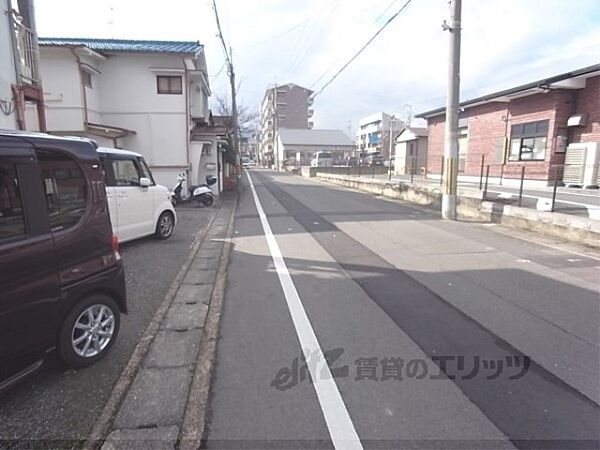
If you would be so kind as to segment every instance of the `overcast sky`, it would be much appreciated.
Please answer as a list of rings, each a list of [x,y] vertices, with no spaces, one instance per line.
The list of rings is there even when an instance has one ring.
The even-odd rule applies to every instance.
[[[241,84],[239,95],[242,104],[257,109],[267,86],[292,82],[317,91],[403,4],[404,0],[216,0],[226,41],[233,47],[235,68]],[[461,82],[462,100],[600,62],[600,0],[463,0],[463,34]],[[358,118],[380,111],[405,115],[410,104],[414,113],[444,105],[445,96],[448,37],[440,25],[448,14],[447,0],[413,0],[411,4],[341,76],[315,99],[315,128],[355,129]],[[168,40],[196,40],[205,45],[212,93],[225,94],[228,88],[222,48],[217,39],[211,0],[35,0],[38,31],[42,37],[81,37]]]

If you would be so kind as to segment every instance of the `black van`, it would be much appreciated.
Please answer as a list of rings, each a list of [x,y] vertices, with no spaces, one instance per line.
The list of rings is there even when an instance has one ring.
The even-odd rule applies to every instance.
[[[55,137],[45,134],[0,130],[0,392],[40,367],[49,351],[55,350],[60,358],[71,367],[82,367],[92,364],[107,353],[117,339],[120,323],[120,314],[127,311],[124,274],[116,237],[112,233],[103,175],[94,143],[84,139]]]

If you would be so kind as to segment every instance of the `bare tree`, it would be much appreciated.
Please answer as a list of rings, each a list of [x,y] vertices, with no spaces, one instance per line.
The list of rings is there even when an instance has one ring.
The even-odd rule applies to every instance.
[[[248,106],[241,104],[237,104],[238,116],[238,123],[240,131],[252,131],[257,128],[259,116],[259,112],[248,107]],[[229,100],[227,95],[217,94],[214,96],[216,115],[231,116],[231,103]]]

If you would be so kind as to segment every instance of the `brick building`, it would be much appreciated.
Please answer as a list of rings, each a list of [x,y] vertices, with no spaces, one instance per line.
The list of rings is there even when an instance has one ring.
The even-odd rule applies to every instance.
[[[561,177],[566,152],[572,143],[600,143],[600,64],[537,81],[463,102],[459,120],[459,180],[470,181],[479,180],[483,158],[485,166],[490,165],[490,177],[506,179],[506,185],[520,178],[521,168],[525,166],[525,177],[529,185],[545,185],[554,178],[555,171]],[[416,115],[428,121],[428,146],[427,171],[433,177],[440,177],[444,147],[445,107]]]

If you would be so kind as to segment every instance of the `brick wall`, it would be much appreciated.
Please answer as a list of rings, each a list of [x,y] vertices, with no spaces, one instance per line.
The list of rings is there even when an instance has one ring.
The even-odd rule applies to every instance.
[[[578,90],[556,90],[515,99],[508,103],[496,102],[473,107],[466,110],[461,117],[468,117],[468,148],[464,175],[478,176],[480,172],[481,156],[484,155],[486,165],[491,165],[490,176],[498,176],[500,172],[502,142],[505,136],[510,140],[511,126],[518,124],[543,120],[549,121],[545,161],[508,161],[503,170],[503,177],[508,178],[516,178],[520,176],[522,166],[526,166],[526,179],[553,179],[554,166],[564,163],[564,154],[556,153],[557,143],[557,136],[568,136],[569,130],[566,126],[568,117],[575,113],[588,113],[587,126],[574,128],[571,132],[570,142],[581,142],[600,141],[600,77],[594,77],[587,80],[586,88]],[[444,143],[445,115],[428,118],[428,130],[429,136],[427,165],[429,173],[440,174]]]
[[[578,91],[574,113],[584,112],[588,114],[587,125],[584,127],[576,127],[573,129],[572,142],[600,142],[600,76],[588,79],[586,85],[585,89]]]
[[[441,171],[441,160],[443,156],[445,124],[445,115],[440,115],[428,119],[427,163],[426,164],[428,173],[439,174]]]

